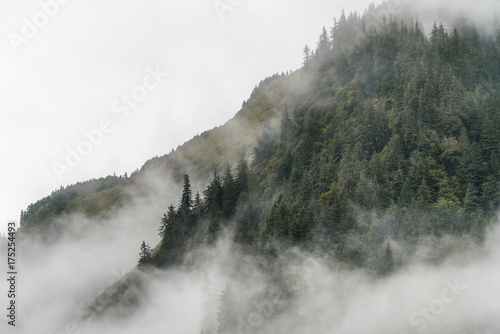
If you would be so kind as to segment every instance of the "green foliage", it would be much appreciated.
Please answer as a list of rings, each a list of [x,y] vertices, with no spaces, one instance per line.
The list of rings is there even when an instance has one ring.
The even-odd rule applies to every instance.
[[[180,217],[179,212],[174,209],[173,205],[170,205],[167,213],[162,217],[159,229],[159,234],[161,238],[160,247],[159,251],[154,258],[154,263],[159,267],[173,265],[180,261],[185,249],[185,242],[186,240],[185,231],[188,225],[183,222]]]
[[[230,166],[226,166],[224,173],[222,184],[223,189],[222,196],[222,216],[225,218],[231,218],[235,211],[238,198],[239,197],[235,196],[237,190],[237,186],[233,178]]]
[[[212,180],[203,193],[203,200],[198,191],[193,202],[189,175],[184,175],[184,185],[180,203],[177,209],[171,204],[161,220],[158,233],[161,239],[159,250],[153,257],[153,263],[160,267],[169,266],[179,263],[188,247],[196,237],[211,245],[215,243],[223,226],[234,218],[238,202],[241,208],[238,212],[238,227],[235,239],[244,244],[251,245],[256,241],[259,233],[257,213],[253,205],[247,202],[249,185],[248,164],[242,159],[238,164],[236,170],[237,174],[236,179],[233,179],[230,166],[226,167],[223,180],[215,170]],[[208,226],[206,230],[202,230],[204,225]],[[200,237],[200,233],[206,234]]]
[[[295,105],[285,100],[285,110],[291,104],[296,111],[290,120],[286,111],[282,117],[279,139],[268,135],[258,141],[253,169],[270,209],[261,219],[261,246],[276,250],[276,245],[299,245],[303,239],[314,240],[327,249],[335,248],[343,261],[365,265],[370,257],[360,249],[351,248],[356,238],[364,236],[367,230],[356,221],[359,210],[371,210],[383,215],[390,214],[392,227],[385,236],[413,243],[431,234],[438,236],[449,234],[459,237],[474,232],[476,241],[494,217],[499,204],[499,189],[500,115],[498,86],[500,71],[496,65],[485,71],[486,63],[499,63],[499,41],[492,38],[485,44],[474,28],[465,23],[448,33],[442,25],[435,25],[428,39],[417,23],[398,22],[395,18],[387,19],[377,31],[364,31],[363,27],[370,12],[363,17],[343,15],[335,24],[328,39],[322,34],[315,53],[305,50],[305,62],[301,72],[311,74],[310,97]],[[388,249],[378,271],[382,275],[389,270]],[[364,38],[352,38],[361,31]],[[370,247],[379,248],[379,242]]]
[[[84,182],[79,182],[73,185],[62,187],[54,192],[49,196],[29,205],[27,209],[22,211],[20,219],[21,226],[25,227],[29,227],[46,224],[64,211],[69,212],[80,209],[91,215],[95,214],[100,208],[116,203],[116,198],[113,199],[112,204],[107,201],[110,191],[106,192],[106,190],[110,190],[115,187],[124,180],[124,177],[108,176],[106,178],[94,179]],[[90,195],[94,195],[92,200],[83,200]]]

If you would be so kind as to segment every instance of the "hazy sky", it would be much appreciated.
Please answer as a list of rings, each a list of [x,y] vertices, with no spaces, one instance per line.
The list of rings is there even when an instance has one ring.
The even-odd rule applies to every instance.
[[[369,1],[229,0],[163,1],[115,0],[107,1],[79,0],[0,0],[0,185],[0,233],[9,219],[18,219],[20,210],[60,186],[112,174],[130,173],[151,157],[164,154],[203,131],[222,124],[234,115],[259,81],[274,73],[298,68],[301,63],[303,45],[315,45],[323,25],[329,26],[342,10],[364,10]],[[70,166],[66,160],[71,149],[88,155],[80,160],[72,156]],[[85,131],[95,140],[88,146]],[[106,130],[102,137],[92,129]],[[54,162],[59,170],[59,178],[54,169]],[[44,13],[41,4],[46,4]]]

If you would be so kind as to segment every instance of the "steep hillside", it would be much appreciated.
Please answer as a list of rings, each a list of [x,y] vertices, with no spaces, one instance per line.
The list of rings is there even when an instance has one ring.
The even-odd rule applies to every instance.
[[[363,15],[342,15],[329,30],[324,29],[314,50],[305,46],[303,67],[292,73],[275,75],[262,81],[232,120],[219,127],[203,133],[164,156],[153,158],[129,177],[110,177],[60,189],[22,213],[23,230],[43,234],[55,233],[50,227],[58,217],[79,213],[91,218],[109,217],[130,206],[136,197],[150,198],[173,179],[182,190],[168,197],[181,199],[169,205],[160,200],[164,214],[158,217],[158,238],[137,244],[137,268],[110,286],[84,307],[82,318],[123,319],[145,310],[152,299],[160,303],[177,291],[183,274],[197,276],[204,271],[204,296],[210,295],[210,284],[205,267],[222,266],[228,282],[220,297],[218,307],[208,307],[213,318],[202,320],[201,333],[240,333],[242,315],[262,315],[264,301],[269,307],[265,322],[244,331],[259,333],[306,332],[327,318],[344,333],[361,332],[344,330],[369,314],[383,330],[363,329],[367,333],[408,333],[396,329],[416,327],[411,320],[424,305],[435,305],[419,297],[407,308],[407,293],[428,279],[440,281],[463,270],[486,272],[485,281],[499,274],[488,269],[499,259],[485,255],[485,242],[495,223],[500,202],[500,29],[493,29],[490,35],[481,34],[462,17],[449,27],[436,23],[427,35],[419,23],[403,16],[380,17],[387,3],[372,7]],[[429,333],[453,333],[492,327],[498,317],[485,314],[482,323],[456,316],[438,318]],[[465,275],[477,293],[484,290],[480,275]],[[175,287],[166,295],[154,296],[170,281]],[[383,307],[389,314],[383,324],[375,315]],[[307,277],[306,257],[318,271]],[[473,291],[463,298],[469,315]],[[301,328],[312,316],[316,320],[310,329]],[[162,318],[164,310],[155,306],[154,318]],[[404,271],[409,268],[421,273],[414,277]],[[447,314],[458,314],[447,302]],[[338,325],[331,313],[347,323]],[[393,313],[398,311],[401,322],[394,321]],[[427,290],[443,291],[441,284]],[[487,310],[493,308],[487,303],[478,303]],[[378,17],[375,30],[372,18]],[[139,205],[154,205],[146,200]]]
[[[209,187],[195,199],[189,191],[189,202],[168,208],[170,216],[165,216],[174,239],[158,253],[158,266],[182,262],[182,253],[194,244],[213,243],[224,226],[234,231],[236,241],[252,252],[278,253],[279,249],[296,246],[329,252],[339,261],[377,271],[383,261],[382,250],[388,240],[411,244],[399,255],[400,259],[414,257],[420,241],[433,237],[433,253],[426,255],[429,261],[439,261],[456,248],[481,243],[499,205],[500,129],[499,91],[500,71],[500,31],[496,30],[489,36],[479,34],[474,26],[461,19],[453,28],[435,24],[429,36],[424,33],[419,23],[391,18],[381,18],[376,29],[367,29],[368,23],[381,9],[373,7],[363,15],[343,15],[328,32],[324,28],[315,50],[304,48],[304,66],[294,73],[275,75],[261,82],[234,118],[222,126],[199,135],[167,155],[149,161],[129,178],[118,179],[78,195],[70,191],[71,187],[55,192],[23,213],[22,225],[27,228],[50,224],[54,217],[77,212],[90,216],[105,217],[121,206],[126,206],[132,189],[138,194],[150,191],[143,181],[154,175],[172,176],[179,184],[187,174],[191,180],[205,180]],[[461,238],[463,242],[443,245],[440,238],[446,234]]]

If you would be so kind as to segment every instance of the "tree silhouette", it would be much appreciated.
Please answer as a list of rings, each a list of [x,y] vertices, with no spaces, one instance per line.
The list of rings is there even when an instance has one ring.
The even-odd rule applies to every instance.
[[[143,266],[148,265],[152,263],[151,250],[150,246],[144,241],[143,242],[140,247],[140,251],[139,256],[140,256],[139,261],[139,266]]]

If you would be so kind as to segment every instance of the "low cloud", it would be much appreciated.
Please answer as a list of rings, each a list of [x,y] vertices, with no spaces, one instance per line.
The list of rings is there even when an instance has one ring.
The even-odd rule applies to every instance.
[[[404,266],[395,273],[383,279],[377,278],[363,270],[346,270],[326,256],[312,255],[293,248],[273,263],[266,263],[263,258],[254,258],[239,252],[238,246],[232,243],[230,231],[221,237],[216,247],[193,250],[188,256],[185,265],[170,269],[136,272],[142,283],[141,289],[135,291],[133,285],[129,284],[130,293],[138,296],[137,308],[118,304],[106,312],[94,314],[90,319],[81,316],[110,285],[119,285],[129,277],[137,262],[140,242],[145,239],[154,245],[156,220],[152,218],[156,213],[139,212],[139,206],[133,206],[133,210],[124,210],[104,225],[79,216],[70,217],[66,223],[79,227],[68,231],[79,232],[71,238],[69,234],[50,245],[29,237],[22,240],[20,266],[18,327],[21,333],[136,333],[141,331],[149,333],[200,333],[204,317],[208,311],[213,319],[217,318],[221,294],[229,285],[234,303],[234,319],[237,333],[382,333],[408,334],[419,333],[449,333],[477,331],[494,332],[500,328],[497,312],[500,308],[498,280],[500,276],[500,229],[492,230],[481,250],[459,254],[462,262],[452,257],[437,266],[420,263]],[[207,292],[213,302],[210,311],[202,306]],[[211,290],[203,291],[208,279]],[[118,317],[127,313],[126,319]],[[137,216],[130,215],[136,209]]]

